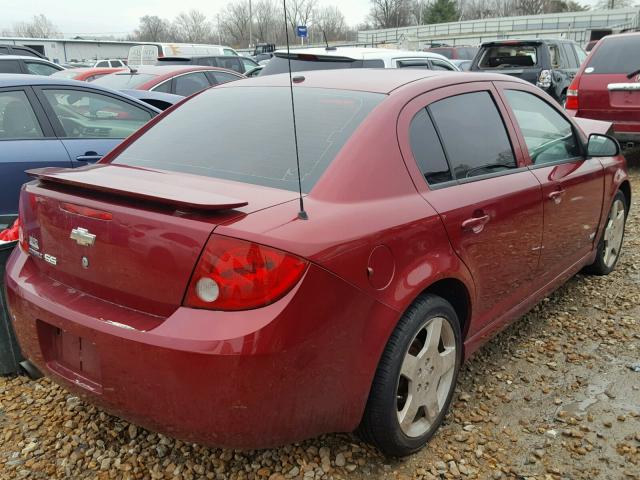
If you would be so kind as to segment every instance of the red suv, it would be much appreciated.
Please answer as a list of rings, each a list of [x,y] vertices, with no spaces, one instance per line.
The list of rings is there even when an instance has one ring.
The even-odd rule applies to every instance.
[[[619,257],[631,192],[624,160],[614,139],[582,130],[545,92],[519,79],[490,73],[437,72],[415,69],[346,69],[302,72],[294,84],[298,142],[294,142],[289,75],[258,76],[203,91],[148,123],[96,165],[80,169],[42,169],[31,172],[38,180],[23,186],[20,205],[21,241],[8,262],[6,283],[10,315],[25,356],[54,380],[109,411],[147,427],[191,441],[237,448],[264,448],[329,432],[354,430],[389,455],[405,455],[423,447],[445,418],[462,362],[483,343],[584,267],[600,275],[612,272]],[[252,105],[251,115],[238,105]]]
[[[565,107],[570,115],[574,116],[613,122],[614,135],[622,143],[631,146],[640,142],[640,32],[606,36],[598,42],[582,65],[567,92]]]

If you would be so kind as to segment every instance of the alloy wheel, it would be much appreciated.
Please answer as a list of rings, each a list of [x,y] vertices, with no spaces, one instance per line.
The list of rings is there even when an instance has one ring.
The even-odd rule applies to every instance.
[[[426,433],[437,420],[444,407],[453,382],[456,362],[456,343],[453,329],[448,321],[441,317],[434,317],[425,322],[415,335],[409,346],[401,367],[397,390],[397,417],[402,431],[409,437],[418,437]]]

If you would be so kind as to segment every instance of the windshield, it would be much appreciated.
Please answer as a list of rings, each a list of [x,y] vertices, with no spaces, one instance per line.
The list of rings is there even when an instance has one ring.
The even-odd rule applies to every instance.
[[[593,69],[590,73],[594,74],[613,73],[628,74],[635,70],[640,69],[640,35],[632,35],[626,36],[622,36],[603,39],[601,44],[596,50],[592,52],[589,58],[587,66]]]
[[[167,170],[213,177],[296,191],[298,184],[289,87],[236,87],[210,89],[189,100],[160,121],[122,152],[112,163]],[[294,92],[303,192],[309,192],[361,122],[386,96],[377,93],[308,88],[295,88]],[[247,115],[244,105],[252,105],[251,114]]]
[[[532,67],[537,64],[538,50],[538,46],[534,45],[496,45],[492,46],[484,47],[478,62],[478,67],[482,69],[519,68],[526,67]]]
[[[128,89],[135,89],[141,85],[155,78],[157,75],[147,74],[142,74],[138,73],[134,74],[128,73],[122,73],[106,75],[97,79],[92,83],[117,90]]]

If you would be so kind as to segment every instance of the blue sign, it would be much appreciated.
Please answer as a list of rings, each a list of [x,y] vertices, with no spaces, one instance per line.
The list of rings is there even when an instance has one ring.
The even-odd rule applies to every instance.
[[[305,26],[297,26],[296,29],[296,35],[301,38],[307,38],[307,27]]]

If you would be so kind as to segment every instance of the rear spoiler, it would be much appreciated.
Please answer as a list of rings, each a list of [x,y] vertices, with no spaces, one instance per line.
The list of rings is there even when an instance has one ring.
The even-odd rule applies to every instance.
[[[248,202],[209,191],[207,179],[185,174],[153,170],[123,165],[98,164],[73,169],[69,168],[44,168],[27,170],[26,173],[43,182],[72,186],[80,189],[107,193],[129,198],[133,198],[176,207],[209,211],[231,209],[248,205]]]
[[[351,63],[362,59],[357,59],[348,57],[332,55],[318,55],[313,53],[295,52],[290,52],[288,55],[287,52],[274,52],[274,56],[285,59],[289,58],[293,60],[307,60],[333,62],[347,62]]]

